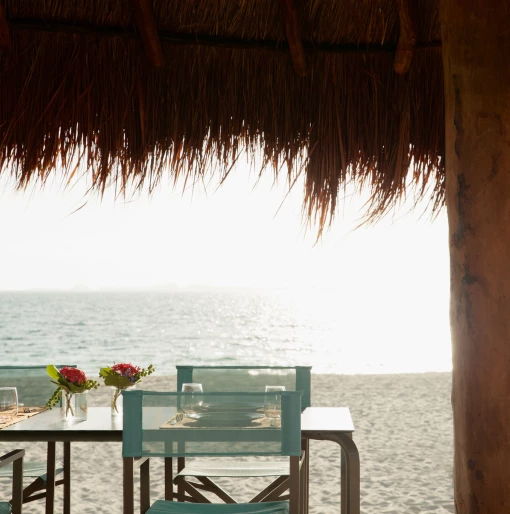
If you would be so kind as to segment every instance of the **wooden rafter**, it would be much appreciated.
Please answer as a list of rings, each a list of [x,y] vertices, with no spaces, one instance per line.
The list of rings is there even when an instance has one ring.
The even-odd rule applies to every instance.
[[[60,22],[34,19],[17,19],[9,18],[9,27],[11,31],[28,31],[69,34],[109,38],[135,39],[139,36],[135,31],[118,26],[98,25]],[[176,45],[214,47],[223,48],[253,50],[268,50],[280,52],[288,51],[288,46],[277,41],[266,39],[246,39],[205,34],[179,33],[162,30],[159,33],[160,40],[164,43]],[[369,54],[388,53],[395,54],[397,47],[393,42],[357,44],[351,43],[313,43],[304,41],[303,46],[307,53],[311,54],[318,53],[354,53]],[[441,41],[434,40],[429,42],[416,44],[415,51],[441,50]]]
[[[417,34],[416,24],[412,4],[413,0],[396,0],[398,5],[399,18],[400,24],[400,34],[394,61],[394,71],[399,74],[404,74],[408,72],[416,48]]]
[[[280,5],[282,12],[285,25],[287,40],[291,57],[294,70],[299,77],[303,77],[307,74],[305,56],[299,26],[297,9],[294,0],[280,0]]]
[[[164,63],[164,56],[160,39],[157,29],[154,16],[152,4],[152,0],[132,0],[134,20],[141,37],[144,49],[150,62],[155,66],[161,67]]]
[[[5,8],[0,0],[0,50],[7,50],[11,48],[12,43],[7,22],[6,13]]]

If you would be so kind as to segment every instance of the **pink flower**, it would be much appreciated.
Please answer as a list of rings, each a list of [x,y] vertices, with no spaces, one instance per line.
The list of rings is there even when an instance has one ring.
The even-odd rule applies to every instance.
[[[59,370],[60,375],[66,379],[69,382],[77,386],[83,386],[88,379],[83,371],[76,368],[68,367],[64,367]]]

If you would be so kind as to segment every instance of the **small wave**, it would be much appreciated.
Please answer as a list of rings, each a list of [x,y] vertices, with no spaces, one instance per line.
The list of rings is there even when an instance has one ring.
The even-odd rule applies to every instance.
[[[22,337],[2,336],[4,337],[0,337],[0,340],[9,341],[20,341],[25,339]]]

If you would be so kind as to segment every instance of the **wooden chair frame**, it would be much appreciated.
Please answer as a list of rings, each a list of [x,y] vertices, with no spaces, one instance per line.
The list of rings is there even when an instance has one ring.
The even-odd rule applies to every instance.
[[[10,501],[12,510],[12,514],[22,514],[23,496],[23,461],[25,454],[25,450],[18,449],[0,457],[0,468],[13,463],[12,498]]]
[[[306,506],[307,462],[307,455],[304,450],[300,456],[290,456],[290,471],[289,476],[279,477],[265,489],[247,503],[253,503],[289,500],[289,514],[305,514],[307,510]],[[124,507],[123,514],[135,514],[134,484],[135,472],[139,468],[140,484],[140,514],[145,514],[151,506],[150,491],[150,457],[137,458],[133,457],[123,457],[123,501]],[[213,503],[201,493],[199,489],[215,493],[221,499],[227,503],[238,503],[207,477],[201,484],[191,483],[185,480],[181,492],[174,491],[173,472],[173,460],[170,456],[165,459],[165,500],[196,503]],[[179,457],[179,461],[185,458]]]
[[[257,450],[241,448],[236,451],[234,447],[222,448],[215,452],[203,447],[193,447],[187,452],[184,445],[189,439],[191,443],[203,440],[215,444],[219,441],[229,442],[230,438],[220,428],[200,434],[190,429],[190,433],[179,427],[175,434],[158,430],[161,422],[157,411],[147,412],[152,418],[152,424],[145,427],[148,432],[146,441],[144,437],[144,396],[150,406],[161,405],[166,407],[165,395],[172,400],[174,407],[180,408],[181,397],[185,397],[185,393],[175,392],[132,391],[124,393],[123,472],[123,492],[124,514],[134,514],[134,485],[135,469],[140,469],[140,513],[144,514],[151,508],[150,489],[150,458],[164,458],[165,502],[188,502],[204,504],[212,503],[200,490],[214,492],[224,503],[237,504],[236,500],[226,493],[207,477],[201,477],[198,483],[180,482],[177,491],[174,491],[173,468],[173,459],[177,458],[177,471],[184,467],[186,455],[208,459],[215,459],[220,456],[264,455],[285,456],[289,464],[289,471],[285,476],[276,478],[271,485],[247,502],[238,502],[245,505],[259,503],[282,505],[282,501],[288,501],[289,514],[301,514],[307,511],[305,506],[307,478],[307,446],[301,441],[300,422],[301,392],[281,392],[282,411],[281,420],[281,432],[247,431],[239,438],[232,438],[244,444],[251,441],[262,444],[274,442],[276,446]],[[204,404],[207,404],[207,397],[214,401],[220,398],[228,405],[233,399],[244,398],[247,394],[256,398],[256,406],[264,397],[264,393],[217,392],[219,393],[204,393]],[[144,447],[145,441],[156,444],[163,444],[163,447]]]
[[[23,489],[23,503],[25,504],[42,499],[46,499],[46,514],[53,514],[54,510],[53,505],[54,505],[55,487],[62,485],[64,486],[64,505],[63,510],[64,514],[70,514],[70,496],[71,492],[70,487],[71,479],[70,475],[71,471],[70,466],[70,442],[63,442],[63,478],[56,480],[56,442],[48,442],[47,451],[47,463],[46,482],[40,477],[35,478],[30,484]],[[46,372],[46,366],[39,365],[0,366],[0,375],[3,369],[7,371],[19,370],[20,374],[12,377],[11,383],[16,386],[23,377],[22,372],[24,370],[31,371],[36,370],[40,370],[43,377]],[[76,367],[76,364],[64,364],[68,367]],[[60,364],[56,366],[61,369],[64,365]],[[37,374],[35,378],[40,377]]]

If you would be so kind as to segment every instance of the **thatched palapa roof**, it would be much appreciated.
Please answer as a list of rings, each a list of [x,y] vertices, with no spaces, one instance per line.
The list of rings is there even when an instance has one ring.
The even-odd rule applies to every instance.
[[[442,204],[444,167],[443,82],[437,0],[416,0],[410,18],[406,0],[204,0],[84,0],[76,3],[59,0],[0,0],[0,89],[0,170],[13,174],[21,187],[37,177],[43,181],[61,161],[71,175],[78,156],[98,189],[113,183],[120,188],[130,184],[154,187],[162,173],[202,175],[213,167],[226,174],[243,149],[255,155],[261,152],[265,166],[289,174],[290,182],[300,171],[306,172],[306,199],[310,214],[318,213],[323,221],[334,211],[340,186],[350,178],[373,189],[372,215],[384,212],[405,191],[407,171],[411,164],[415,183],[422,194],[430,194],[435,209]],[[399,41],[403,61],[396,63]]]

